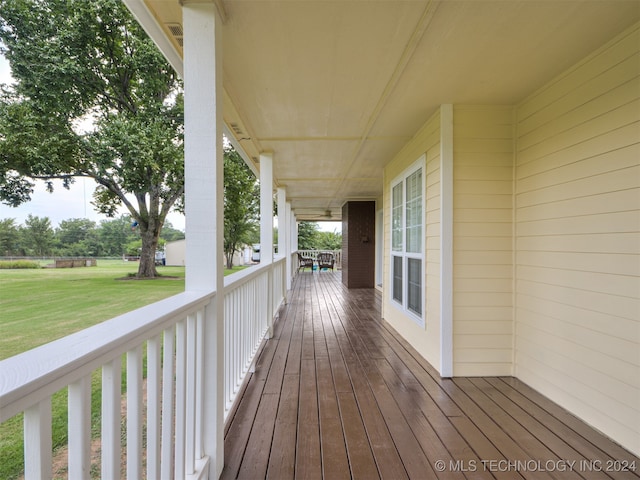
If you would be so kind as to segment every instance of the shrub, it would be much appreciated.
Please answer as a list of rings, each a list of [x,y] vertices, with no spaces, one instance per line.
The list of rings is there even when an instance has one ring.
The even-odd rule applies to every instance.
[[[40,267],[39,263],[37,262],[25,260],[15,260],[11,261],[0,261],[0,269],[39,269]]]

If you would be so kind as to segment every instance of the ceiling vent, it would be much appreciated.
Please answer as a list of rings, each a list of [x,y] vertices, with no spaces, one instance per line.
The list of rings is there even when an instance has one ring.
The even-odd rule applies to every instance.
[[[178,23],[167,23],[166,26],[169,31],[180,47],[183,47],[183,37],[184,35],[182,26]]]
[[[235,133],[238,135],[242,135],[243,133],[242,129],[240,127],[237,123],[231,122],[229,125],[234,132]]]

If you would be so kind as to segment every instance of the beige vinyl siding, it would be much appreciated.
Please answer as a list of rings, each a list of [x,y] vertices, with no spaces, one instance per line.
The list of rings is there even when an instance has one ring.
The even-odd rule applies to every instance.
[[[511,375],[513,356],[513,312],[512,308],[513,282],[513,107],[493,106],[455,106],[453,115],[454,189],[453,320],[454,376]]]
[[[517,149],[515,179],[516,279],[515,312],[515,375],[634,452],[640,453],[640,32],[636,25],[524,101],[517,109]]]
[[[384,240],[385,244],[383,281],[385,285],[383,299],[383,317],[419,351],[436,369],[440,371],[440,156],[440,115],[438,110],[384,169]],[[425,178],[425,239],[424,262],[425,328],[420,327],[399,310],[390,299],[389,275],[390,257],[389,249],[390,241],[390,199],[391,191],[390,182],[423,155],[426,155]]]

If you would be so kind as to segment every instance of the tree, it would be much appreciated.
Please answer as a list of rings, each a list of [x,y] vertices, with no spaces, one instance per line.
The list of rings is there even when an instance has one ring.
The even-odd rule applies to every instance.
[[[132,223],[130,217],[126,215],[121,215],[120,217],[110,220],[105,220],[101,221],[98,230],[98,238],[101,246],[102,254],[106,256],[123,256],[126,252],[126,245],[130,242],[139,239],[139,234],[131,227]]]
[[[15,255],[19,254],[20,242],[20,232],[19,228],[15,223],[15,219],[9,218],[11,219],[6,219],[0,220],[0,255],[7,256]]]
[[[62,221],[56,230],[55,235],[58,246],[58,254],[65,256],[100,256],[102,253],[95,222],[82,218],[77,218]]]
[[[177,229],[175,229],[171,223],[167,221],[164,225],[161,234],[161,238],[166,242],[170,242],[178,240],[181,240],[185,238],[185,233]]]
[[[54,231],[51,225],[50,219],[47,217],[38,217],[30,214],[25,222],[25,233],[24,237],[25,243],[31,254],[38,256],[48,256],[51,252],[54,241]]]
[[[316,238],[319,231],[319,225],[315,222],[303,221],[299,223],[298,230],[298,246],[299,250],[312,250],[316,248]]]
[[[342,235],[336,232],[318,231],[315,237],[315,249],[322,250],[340,250],[342,247]]]
[[[242,158],[231,146],[227,145],[224,150],[224,246],[227,268],[231,268],[233,264],[233,256],[241,246],[248,243],[257,226],[259,210],[259,189],[255,177]]]
[[[137,224],[142,246],[138,277],[153,277],[157,275],[154,259],[156,247],[166,216],[174,206],[181,207],[184,189],[183,138],[183,103],[181,81],[120,0],[0,0],[0,40],[3,45],[2,52],[10,62],[16,85],[5,90],[0,103],[0,201],[14,206],[29,200],[34,186],[33,179],[45,179],[52,190],[52,179],[61,179],[67,188],[77,176],[93,178],[97,185],[92,202],[98,211],[112,218],[122,204]]]

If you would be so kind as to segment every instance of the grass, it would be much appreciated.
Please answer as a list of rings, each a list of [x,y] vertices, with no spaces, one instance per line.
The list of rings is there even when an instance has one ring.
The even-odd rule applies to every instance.
[[[60,338],[126,312],[184,291],[184,267],[158,267],[159,274],[176,278],[147,281],[117,280],[137,271],[137,264],[113,260],[109,261],[99,261],[96,267],[61,269],[30,269],[0,270],[0,359],[6,358]],[[23,471],[23,453],[22,414],[0,425],[0,478],[5,479],[17,478]],[[55,394],[52,399],[53,426],[53,443],[54,449],[67,443],[67,394],[66,389]],[[94,398],[99,402],[99,382],[93,381]]]
[[[58,269],[49,268],[35,269],[0,269],[0,360],[34,348],[119,315],[184,291],[184,267],[158,266],[158,272],[166,277],[151,281],[121,280],[137,272],[137,263],[125,262],[118,260],[100,260],[97,267]],[[0,426],[0,479],[17,479],[23,471],[23,452],[22,415],[17,415]],[[52,397],[53,433],[53,446],[55,450],[67,443],[67,393],[65,388]],[[99,433],[99,416],[100,388],[99,373],[95,372],[92,383],[92,393],[94,433]],[[225,276],[245,267],[235,267],[230,270],[225,269]]]
[[[11,261],[0,261],[0,269],[36,269],[40,268],[40,264],[36,261],[20,260],[15,260]]]
[[[114,260],[99,262],[99,266],[93,267],[61,269],[50,268],[35,270],[0,270],[0,328],[2,332],[0,339],[0,359],[6,358],[96,324],[113,317],[178,293],[184,290],[184,267],[158,267],[159,274],[178,277],[178,279],[162,279],[150,281],[117,280],[137,271],[137,264]]]

